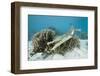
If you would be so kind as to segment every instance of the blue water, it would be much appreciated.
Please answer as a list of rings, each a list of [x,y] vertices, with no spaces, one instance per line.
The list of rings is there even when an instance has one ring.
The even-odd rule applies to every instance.
[[[81,29],[81,32],[85,32],[87,35],[88,31],[88,17],[83,17],[69,16],[57,16],[43,15],[28,15],[28,40],[31,40],[32,37],[35,33],[40,31],[46,28],[53,28],[54,29],[61,34],[66,33],[64,32],[68,31],[72,24],[75,28],[77,28]]]

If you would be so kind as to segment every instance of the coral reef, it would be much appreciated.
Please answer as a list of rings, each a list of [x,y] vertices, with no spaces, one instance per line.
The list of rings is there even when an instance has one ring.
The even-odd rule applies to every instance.
[[[70,51],[74,49],[75,47],[80,48],[80,42],[78,38],[77,37],[73,37],[71,38],[62,44],[57,48],[56,48],[54,52],[60,54],[64,55],[66,51]]]
[[[33,50],[34,54],[37,53],[41,52],[44,53],[48,53],[49,51],[50,45],[48,48],[47,42],[49,42],[53,40],[55,36],[55,31],[54,31],[51,29],[45,29],[39,32],[34,35],[32,40],[33,42]]]
[[[74,35],[75,30],[72,30],[72,32],[68,34],[64,34],[64,35],[58,37],[57,35],[56,37],[56,32],[54,30],[50,29],[45,29],[35,34],[34,35],[32,40],[33,46],[33,54],[31,55],[33,55],[37,53],[42,53],[44,56],[45,59],[48,55],[52,55],[57,53],[58,54],[64,55],[66,51],[69,51],[74,49],[75,47],[80,48],[80,43],[79,38]]]

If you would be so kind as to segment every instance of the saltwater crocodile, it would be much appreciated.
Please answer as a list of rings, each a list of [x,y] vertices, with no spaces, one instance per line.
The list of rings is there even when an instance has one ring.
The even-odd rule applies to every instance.
[[[52,41],[47,43],[47,45],[49,45],[55,43],[55,45],[49,50],[54,50],[62,44],[67,41],[74,36],[75,32],[78,31],[82,31],[79,29],[75,29],[73,26],[70,31],[70,32],[65,33],[67,34],[63,34],[63,35],[56,38]]]

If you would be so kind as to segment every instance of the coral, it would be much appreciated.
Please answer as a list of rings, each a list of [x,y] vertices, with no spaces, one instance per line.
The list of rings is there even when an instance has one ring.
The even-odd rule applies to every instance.
[[[73,37],[71,38],[62,44],[57,48],[56,48],[54,52],[60,54],[64,55],[66,51],[69,51],[74,49],[75,47],[80,48],[80,42],[78,38],[77,37]]]
[[[72,30],[72,32],[68,34],[64,34],[64,35],[57,37],[59,36],[55,36],[56,34],[54,30],[50,29],[45,29],[35,34],[34,35],[32,40],[33,46],[33,54],[32,55],[36,54],[37,53],[42,53],[44,56],[45,59],[48,55],[52,55],[57,53],[63,55],[64,55],[66,51],[73,50],[75,47],[80,48],[80,42],[78,37],[75,37],[74,32],[76,31]]]
[[[49,42],[53,40],[55,36],[55,31],[54,31],[51,29],[45,29],[39,32],[34,35],[32,40],[33,42],[33,52],[36,53],[42,52],[43,54],[44,52],[48,53],[49,46],[48,48],[47,42]]]

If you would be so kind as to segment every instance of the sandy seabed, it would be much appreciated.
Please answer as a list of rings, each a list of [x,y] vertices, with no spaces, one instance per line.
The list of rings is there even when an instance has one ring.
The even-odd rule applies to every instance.
[[[42,60],[56,60],[69,59],[79,59],[88,58],[88,40],[80,40],[80,49],[78,48],[74,48],[74,49],[70,51],[66,51],[65,55],[63,56],[59,54],[50,55],[46,58],[44,59],[42,53],[38,53],[32,56],[29,54],[32,53],[32,41],[29,41],[28,50],[29,50],[28,53],[29,53],[28,56],[28,60],[31,61]]]

